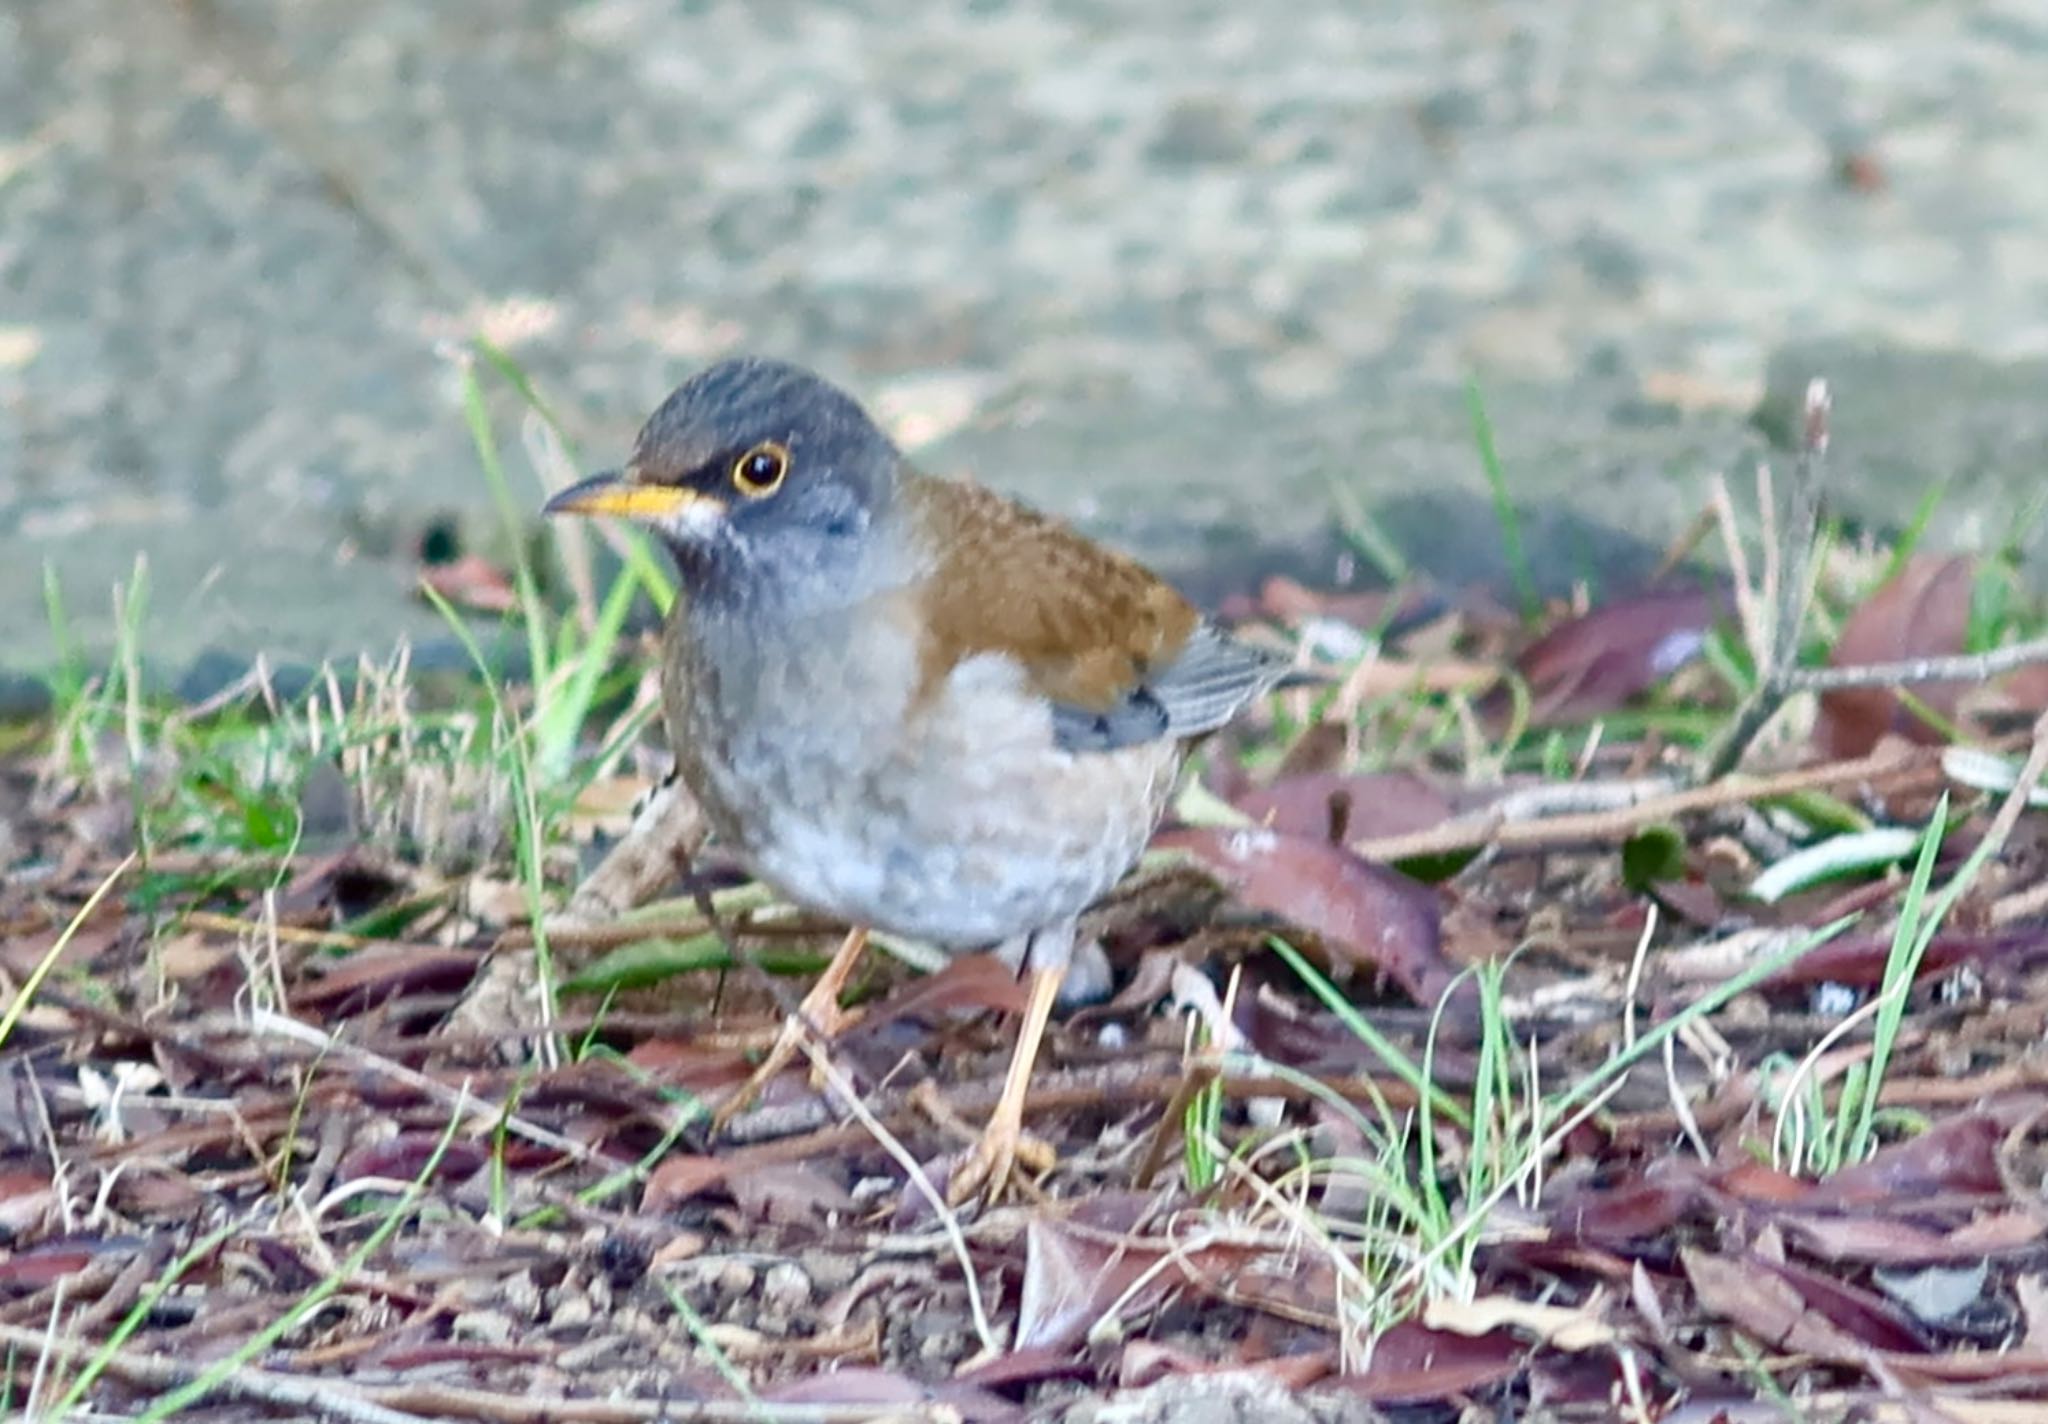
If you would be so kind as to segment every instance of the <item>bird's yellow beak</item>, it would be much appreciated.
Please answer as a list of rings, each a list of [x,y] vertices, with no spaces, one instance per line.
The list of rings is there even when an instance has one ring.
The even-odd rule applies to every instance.
[[[667,520],[694,506],[715,502],[702,494],[686,487],[642,483],[627,478],[622,471],[606,471],[581,481],[555,494],[543,507],[544,514],[608,515],[644,521]]]

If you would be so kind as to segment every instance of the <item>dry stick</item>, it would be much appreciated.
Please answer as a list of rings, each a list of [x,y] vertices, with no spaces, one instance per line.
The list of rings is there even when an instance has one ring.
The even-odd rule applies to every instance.
[[[267,1011],[257,1011],[251,1024],[257,1031],[301,1043],[322,1053],[403,1083],[436,1103],[501,1122],[506,1130],[543,1147],[562,1152],[576,1162],[608,1169],[616,1165],[589,1147],[462,1090],[452,1088],[401,1063],[371,1053],[293,1019]]]
[[[1115,1062],[1083,1070],[1068,1069],[1036,1075],[1026,1108],[1033,1116],[1083,1108],[1170,1101],[1186,1077],[1180,1058],[1176,1055]],[[807,1102],[756,1109],[728,1124],[726,1140],[748,1148],[748,1163],[790,1160],[842,1149],[865,1135],[856,1124],[836,1124],[829,1104],[820,1097]],[[1358,1074],[1326,1080],[1325,1089],[1353,1102],[1371,1106],[1383,1101],[1401,1109],[1416,1105],[1415,1091],[1403,1081]],[[1295,1081],[1272,1076],[1225,1073],[1219,1081],[1234,1097],[1309,1100],[1315,1096]],[[1000,1076],[954,1086],[945,1097],[948,1108],[962,1117],[990,1112],[1001,1093]],[[910,1125],[930,1116],[918,1107],[919,1088],[875,1094],[874,1116],[890,1126]]]
[[[986,1313],[972,1258],[956,1214],[911,1153],[877,1117],[808,1031],[801,1044],[815,1071],[873,1139],[903,1169],[915,1190],[924,1198],[953,1247],[961,1270],[972,1321],[986,1356],[993,1358],[1001,1351]]]
[[[1738,519],[1726,479],[1718,474],[1713,477],[1710,506],[1726,548],[1734,600],[1745,645],[1753,649],[1761,649],[1765,638],[1757,586],[1751,577]]]
[[[170,1253],[168,1240],[160,1237],[140,1249],[121,1269],[98,1300],[81,1310],[67,1322],[66,1329],[75,1335],[97,1330],[128,1310],[141,1297],[153,1278],[165,1265]]]
[[[320,1380],[242,1368],[222,1380],[216,1394],[280,1405],[358,1424],[418,1424],[418,1416],[385,1407],[351,1387]],[[184,1385],[201,1373],[202,1364],[117,1347],[108,1353],[106,1372],[149,1389],[166,1389]],[[68,1366],[77,1357],[98,1352],[74,1337],[51,1344],[40,1331],[0,1324],[0,1344],[14,1350],[34,1351],[39,1361],[55,1360]]]
[[[1829,438],[1830,395],[1825,381],[1817,378],[1808,383],[1803,414],[1801,447],[1790,480],[1788,517],[1780,524],[1777,541],[1776,619],[1757,688],[1738,711],[1735,721],[1707,760],[1702,780],[1712,783],[1736,768],[1752,741],[1794,689],[1793,679],[1811,588],[1811,571]]]
[[[1133,1189],[1141,1192],[1149,1190],[1170,1149],[1174,1127],[1183,1121],[1188,1108],[1199,1093],[1216,1080],[1218,1070],[1215,1065],[1185,1061],[1180,1083],[1150,1135],[1145,1155],[1131,1178]]]
[[[1647,582],[1656,585],[1673,574],[1704,540],[1706,535],[1713,530],[1716,520],[1716,511],[1711,505],[1700,510],[1686,529],[1667,546]]]
[[[2048,879],[2021,890],[2016,891],[1995,901],[1990,908],[1989,917],[1993,925],[2002,927],[2021,920],[2048,913]]]
[[[752,1400],[708,1401],[588,1399],[505,1393],[437,1384],[369,1386],[244,1366],[225,1377],[212,1393],[217,1397],[243,1399],[361,1424],[421,1424],[421,1420],[469,1419],[494,1424],[742,1424],[862,1424],[882,1420],[937,1420],[955,1415],[936,1406],[897,1404],[781,1404]],[[110,1351],[107,1372],[143,1388],[162,1390],[184,1385],[200,1374],[203,1364],[127,1348]],[[43,1332],[16,1326],[0,1326],[0,1348],[43,1351]],[[97,1350],[83,1342],[63,1341],[55,1349],[65,1359]]]
[[[595,925],[550,925],[548,935],[550,946],[578,950],[605,950],[656,939],[689,940],[714,930],[712,924],[693,912],[687,915],[626,918]],[[747,906],[731,910],[726,918],[744,938],[772,940],[845,933],[844,921],[798,913],[780,914],[768,919],[754,919],[753,914],[768,906]],[[533,946],[531,925],[508,926],[494,943],[493,950],[515,950]]]
[[[1791,693],[1862,687],[1896,687],[1934,681],[1981,681],[2016,668],[2048,661],[2048,638],[2037,638],[1981,653],[1925,657],[1848,667],[1800,668],[1796,664],[1799,637],[1811,591],[1811,560],[1817,535],[1818,513],[1829,435],[1830,396],[1824,381],[1814,380],[1807,391],[1801,452],[1794,469],[1789,496],[1793,506],[1777,548],[1776,627],[1763,655],[1764,673],[1756,693],[1739,711],[1737,720],[1708,763],[1707,780],[1731,771],[1757,732]],[[1730,524],[1733,512],[1723,511],[1723,526]]]
[[[1912,659],[1858,666],[1796,669],[1790,676],[1794,690],[1823,690],[1868,686],[1896,686],[1920,682],[1960,680],[1981,681],[2022,666],[2048,661],[2048,638],[2036,638],[1981,653]]]
[[[2014,783],[1986,831],[1983,842],[1991,847],[1988,854],[1995,855],[2003,846],[2021,815],[2030,805],[2034,790],[2048,771],[2048,712],[2043,712],[2034,723],[2029,754],[2019,771]]]
[[[415,954],[441,954],[463,950],[461,946],[430,944],[376,936],[365,936],[280,923],[274,925],[244,919],[238,916],[193,909],[184,913],[183,922],[193,928],[240,935],[273,937],[281,943],[327,946],[356,950],[374,949]]]
[[[1613,810],[1519,822],[1507,821],[1497,812],[1451,822],[1423,831],[1352,842],[1352,849],[1361,856],[1383,862],[1450,853],[1486,846],[1510,849],[1622,840],[1648,825],[1684,814],[1884,777],[1902,779],[1940,773],[1935,753],[1917,749],[1882,749],[1865,758],[1760,777],[1728,778]]]
[[[690,939],[711,930],[713,926],[699,915],[639,921],[624,920],[592,925],[562,925],[549,927],[548,937],[551,948],[605,950],[650,939]],[[515,925],[507,928],[493,945],[494,949],[513,950],[533,947],[534,937],[530,925]]]

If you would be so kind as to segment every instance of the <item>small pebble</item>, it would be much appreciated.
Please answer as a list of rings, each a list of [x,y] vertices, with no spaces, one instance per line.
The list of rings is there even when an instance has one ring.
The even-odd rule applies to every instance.
[[[510,1317],[501,1311],[479,1310],[458,1314],[451,1323],[451,1335],[457,1340],[492,1345],[504,1345],[511,1339],[515,1325]]]
[[[1843,1017],[1855,1009],[1860,996],[1855,989],[1839,983],[1827,982],[1819,985],[1813,990],[1811,997],[1812,1012],[1819,1016],[1833,1018]]]
[[[894,1196],[898,1190],[898,1185],[893,1179],[883,1176],[861,1178],[853,1186],[849,1194],[857,1208],[866,1208],[877,1202]]]
[[[742,1261],[732,1260],[722,1265],[715,1279],[716,1288],[724,1295],[734,1297],[746,1295],[753,1291],[758,1279],[758,1274],[753,1267]]]
[[[581,1329],[590,1323],[594,1313],[590,1300],[579,1291],[564,1291],[548,1322],[550,1330],[564,1330]]]
[[[855,1279],[859,1268],[859,1258],[851,1253],[819,1252],[807,1256],[805,1266],[814,1292],[835,1292],[844,1288]]]
[[[614,1363],[621,1355],[627,1342],[620,1334],[608,1333],[563,1350],[556,1356],[556,1363],[565,1371],[575,1373],[586,1369]]]
[[[542,1306],[542,1295],[530,1272],[521,1272],[506,1279],[501,1298],[503,1305],[523,1318],[529,1320],[537,1319]]]
[[[769,1269],[762,1281],[760,1297],[764,1306],[783,1312],[791,1312],[808,1304],[811,1298],[812,1286],[808,1274],[796,1263],[784,1261]]]

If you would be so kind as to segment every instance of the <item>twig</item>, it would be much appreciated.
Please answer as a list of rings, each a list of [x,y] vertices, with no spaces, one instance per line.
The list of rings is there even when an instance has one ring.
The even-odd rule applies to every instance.
[[[660,939],[682,940],[694,938],[711,930],[713,925],[700,916],[694,915],[645,921],[621,919],[593,925],[561,924],[549,926],[548,937],[551,948],[605,950],[642,941]],[[492,947],[498,950],[530,949],[534,943],[532,926],[516,925],[506,928]]]
[[[647,901],[661,886],[674,879],[678,869],[691,863],[710,833],[700,807],[675,774],[655,787],[621,839],[612,846],[598,866],[576,887],[566,911],[552,918],[563,924],[599,925],[613,922]],[[557,925],[547,926],[551,936]],[[715,923],[717,915],[705,915]]]
[[[1998,899],[1990,908],[1989,917],[1992,924],[2001,927],[2021,920],[2048,913],[2048,879]]]
[[[252,1025],[257,1031],[292,1040],[407,1085],[435,1103],[502,1122],[506,1130],[537,1144],[565,1154],[578,1163],[611,1169],[615,1164],[589,1147],[464,1090],[448,1086],[401,1063],[368,1052],[345,1041],[282,1015],[259,1009],[252,1017]]]
[[[1694,517],[1690,525],[1668,545],[1646,581],[1651,584],[1660,583],[1674,573],[1695,550],[1715,526],[1718,511],[1710,505],[1701,509]]]
[[[2014,783],[1986,831],[1980,845],[1992,847],[1986,854],[1996,854],[2003,846],[2021,815],[2030,805],[2034,791],[2048,771],[2048,711],[2037,718],[2032,731],[2032,742],[2028,756],[2019,771]]]
[[[1132,1187],[1139,1192],[1150,1188],[1170,1149],[1177,1126],[1183,1122],[1188,1108],[1198,1094],[1214,1082],[1218,1071],[1215,1061],[1198,1062],[1191,1058],[1185,1062],[1180,1082],[1149,1137],[1144,1156],[1132,1177]]]
[[[213,1394],[287,1407],[308,1415],[346,1420],[354,1424],[419,1424],[423,1420],[467,1419],[494,1424],[708,1424],[868,1424],[879,1420],[936,1421],[958,1415],[935,1406],[896,1404],[792,1404],[742,1400],[598,1399],[506,1393],[436,1384],[371,1386],[242,1366],[222,1379]],[[187,1384],[201,1373],[203,1365],[159,1354],[118,1347],[108,1353],[106,1372],[146,1389],[169,1389]],[[0,1348],[41,1353],[46,1342],[41,1330],[0,1325]],[[54,1347],[62,1363],[99,1348],[69,1338]]]
[[[83,1309],[67,1323],[67,1330],[74,1335],[94,1331],[128,1309],[140,1297],[152,1278],[161,1270],[169,1256],[170,1240],[161,1236],[153,1238],[124,1265],[99,1299]]]
[[[354,1388],[316,1378],[285,1375],[247,1368],[232,1373],[219,1385],[218,1394],[289,1407],[358,1424],[418,1424],[418,1416],[379,1405]],[[163,1389],[187,1384],[200,1373],[201,1365],[160,1355],[117,1348],[107,1352],[106,1372],[148,1388]],[[53,1343],[46,1340],[42,1332],[0,1324],[0,1344],[12,1349],[34,1351],[40,1362],[52,1360],[67,1366],[89,1352],[88,1343],[74,1336]]]
[[[914,1157],[880,1121],[818,1043],[807,1031],[802,1045],[815,1070],[870,1135],[905,1172],[912,1185],[927,1202],[952,1245],[962,1271],[971,1317],[984,1351],[991,1358],[1001,1351],[987,1316],[973,1262],[957,1216]]]
[[[1177,1056],[1115,1063],[1080,1070],[1070,1069],[1035,1075],[1026,1110],[1035,1115],[1074,1109],[1170,1101],[1186,1077]],[[749,1162],[790,1160],[843,1149],[863,1135],[856,1126],[836,1124],[828,1104],[821,1098],[807,1102],[756,1109],[728,1123],[725,1139],[740,1144],[759,1144]],[[1328,1078],[1323,1091],[1360,1104],[1413,1107],[1415,1092],[1402,1080],[1355,1075]],[[1315,1096],[1298,1082],[1272,1075],[1226,1071],[1219,1080],[1232,1096],[1307,1101]],[[949,1087],[945,1101],[960,1116],[988,1113],[999,1096],[1003,1080],[999,1075]],[[890,1126],[912,1123],[928,1115],[917,1108],[918,1088],[879,1094],[870,1111]]]
[[[1803,413],[1801,446],[1789,484],[1787,516],[1778,527],[1776,541],[1775,620],[1756,689],[1739,709],[1733,723],[1707,759],[1701,780],[1709,783],[1729,774],[1793,689],[1800,637],[1811,594],[1813,556],[1830,433],[1831,398],[1825,381],[1816,378],[1808,383]]]
[[[182,917],[187,927],[250,936],[268,936],[285,943],[367,950],[371,949],[424,954],[444,954],[456,946],[428,944],[374,936],[364,936],[281,923],[271,924],[244,919],[238,916],[203,910],[188,910]]]
[[[1751,577],[1733,500],[1724,477],[1716,475],[1713,481],[1711,507],[1727,550],[1734,600],[1745,643],[1754,655],[1760,652],[1766,635],[1763,628],[1763,615],[1757,587]]]
[[[1884,777],[1907,777],[1939,769],[1933,754],[1921,749],[1901,750],[1883,749],[1865,758],[1758,777],[1729,778],[1635,803],[1618,810],[1552,817],[1533,821],[1511,821],[1498,809],[1420,831],[1353,842],[1352,850],[1368,858],[1385,862],[1491,846],[1498,850],[1622,840],[1648,825],[1684,814]]]
[[[1789,677],[1794,690],[1823,690],[1868,686],[1896,686],[1933,681],[1981,681],[2016,668],[2048,661],[2048,638],[2037,638],[1976,654],[1911,659],[1858,666],[1795,669]]]

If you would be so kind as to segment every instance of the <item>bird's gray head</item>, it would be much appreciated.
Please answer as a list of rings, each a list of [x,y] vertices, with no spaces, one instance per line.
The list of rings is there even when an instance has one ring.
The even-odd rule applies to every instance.
[[[670,547],[693,595],[749,599],[846,578],[856,570],[874,523],[893,499],[900,454],[854,399],[816,375],[787,363],[749,357],[721,362],[689,379],[669,396],[642,427],[625,469],[592,477],[554,496],[545,512],[621,515],[650,525]]]

